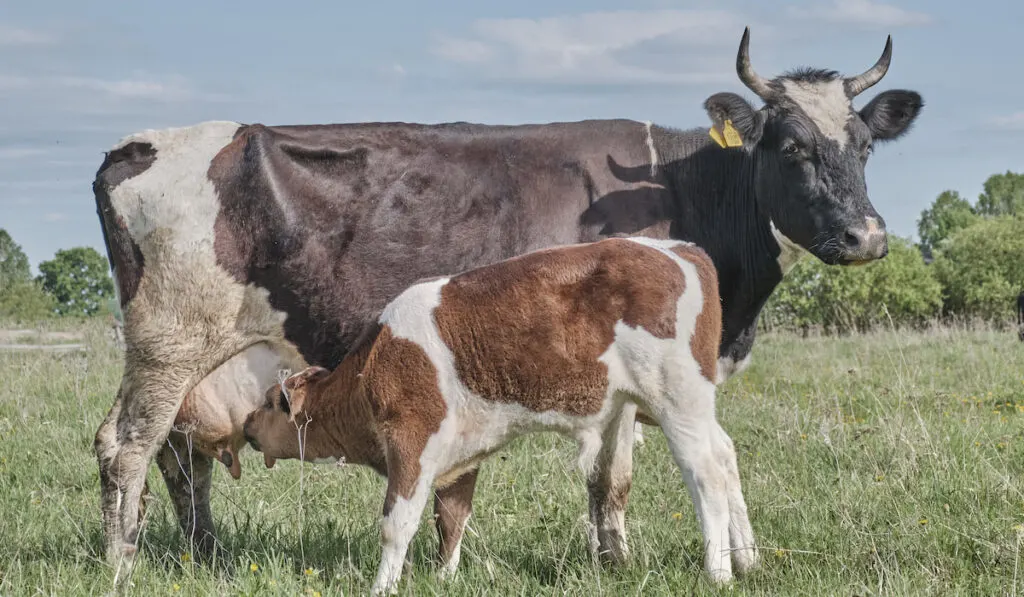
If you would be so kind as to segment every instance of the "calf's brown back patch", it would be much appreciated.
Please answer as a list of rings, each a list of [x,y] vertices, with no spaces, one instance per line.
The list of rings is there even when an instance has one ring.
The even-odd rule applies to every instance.
[[[595,243],[544,250],[467,272],[452,278],[442,289],[441,303],[433,312],[442,339],[453,354],[457,373],[468,388],[485,399],[519,403],[536,412],[552,410],[574,415],[593,415],[601,409],[607,389],[607,367],[598,360],[614,340],[614,324],[620,320],[633,327],[641,327],[660,339],[674,337],[676,305],[685,287],[684,274],[668,255],[628,240],[610,239]]]

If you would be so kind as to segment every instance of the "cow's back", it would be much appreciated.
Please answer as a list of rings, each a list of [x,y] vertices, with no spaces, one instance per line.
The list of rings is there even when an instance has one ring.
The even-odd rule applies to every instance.
[[[657,217],[664,211],[665,190],[646,175],[637,177],[632,172],[650,172],[653,154],[648,144],[649,127],[637,122],[617,120],[542,125],[494,126],[464,124],[422,125],[395,123],[272,127],[209,122],[192,128],[143,132],[119,144],[97,175],[97,198],[124,305],[131,303],[150,274],[164,272],[160,293],[203,294],[195,285],[224,290],[230,287],[234,302],[205,297],[224,314],[256,313],[260,324],[247,326],[261,334],[285,317],[282,333],[311,363],[336,364],[356,337],[403,288],[423,277],[448,275],[547,246],[595,239],[603,234],[638,231],[645,222],[623,221],[623,215],[593,209],[599,199],[632,189],[638,211]],[[175,301],[165,296],[155,308],[175,309]],[[127,164],[128,178],[117,175]]]

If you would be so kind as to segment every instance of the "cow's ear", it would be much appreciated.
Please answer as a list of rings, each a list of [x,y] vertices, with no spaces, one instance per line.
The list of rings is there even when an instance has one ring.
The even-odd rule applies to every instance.
[[[908,132],[924,105],[921,95],[917,92],[905,90],[888,90],[875,97],[858,113],[867,125],[874,140],[887,141],[896,139]]]
[[[739,133],[744,147],[750,149],[757,145],[762,136],[765,122],[765,115],[763,111],[758,110],[742,97],[734,93],[722,92],[710,96],[704,103],[705,109],[718,133],[724,133],[727,120],[731,122],[733,128]]]

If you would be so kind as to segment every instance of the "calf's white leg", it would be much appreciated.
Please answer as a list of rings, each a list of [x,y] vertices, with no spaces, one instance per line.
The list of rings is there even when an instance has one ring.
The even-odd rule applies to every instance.
[[[632,481],[632,444],[636,404],[626,403],[616,418],[612,420],[602,435],[602,445],[588,480],[590,519],[594,536],[590,539],[591,548],[599,558],[618,564],[625,562],[629,554],[625,525],[625,512]]]
[[[732,580],[732,568],[730,558],[730,513],[728,476],[725,464],[719,456],[721,450],[717,445],[721,443],[717,423],[714,417],[714,386],[710,383],[691,383],[684,386],[675,386],[673,393],[681,394],[681,399],[670,399],[657,416],[674,458],[681,471],[691,497],[703,535],[705,547],[705,570],[715,582],[726,582]]]
[[[742,574],[750,571],[757,567],[759,559],[753,532],[742,491],[735,450],[732,440],[720,425],[716,425],[718,439],[716,446],[719,459],[724,464],[727,478],[729,513],[730,524],[729,529],[730,545],[732,552],[732,562],[738,573]]]

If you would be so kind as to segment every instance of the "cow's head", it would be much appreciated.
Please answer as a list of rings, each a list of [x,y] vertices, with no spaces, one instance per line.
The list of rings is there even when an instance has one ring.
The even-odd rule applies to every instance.
[[[742,138],[743,149],[754,154],[754,181],[759,209],[770,219],[772,230],[780,244],[795,243],[828,264],[853,264],[883,258],[888,252],[885,223],[869,201],[865,180],[865,164],[876,142],[891,141],[907,132],[923,106],[922,97],[914,91],[894,90],[882,92],[857,112],[851,100],[881,80],[891,61],[891,37],[877,63],[864,73],[847,79],[832,71],[801,69],[770,80],[756,74],[749,59],[749,28],[742,37],[737,59],[737,72],[743,83],[766,103],[759,110],[735,93],[719,93],[707,99],[704,107],[720,132],[728,119]]]
[[[243,429],[245,439],[255,450],[263,452],[266,466],[270,469],[278,459],[294,459],[304,455],[306,446],[302,445],[305,435],[300,436],[300,430],[307,422],[304,411],[307,395],[315,383],[329,376],[329,370],[313,366],[285,379],[283,383],[274,384],[266,391],[264,404],[247,416]]]

